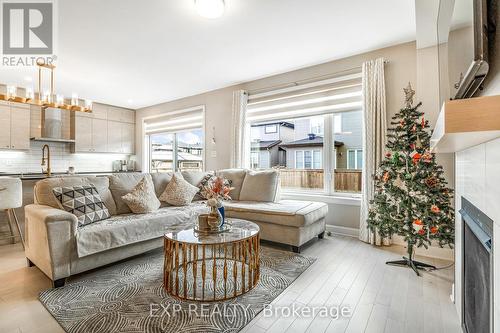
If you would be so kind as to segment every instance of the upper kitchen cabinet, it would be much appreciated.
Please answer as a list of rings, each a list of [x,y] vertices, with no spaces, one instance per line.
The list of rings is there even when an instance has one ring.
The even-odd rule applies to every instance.
[[[108,120],[116,121],[120,122],[129,123],[135,123],[135,112],[132,110],[116,107],[112,106],[108,106]]]
[[[134,153],[135,139],[135,111],[131,110],[103,104],[94,103],[92,113],[75,113],[73,127],[75,143],[75,152],[90,152],[132,154]]]
[[[2,101],[0,104],[0,149],[26,150],[30,149],[30,109],[29,105]]]

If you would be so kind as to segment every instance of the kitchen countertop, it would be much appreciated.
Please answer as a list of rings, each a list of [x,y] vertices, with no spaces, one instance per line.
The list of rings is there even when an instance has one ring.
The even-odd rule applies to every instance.
[[[0,172],[0,176],[4,176],[20,178],[22,180],[38,180],[47,178],[62,177],[68,176],[91,175],[108,175],[116,173],[125,173],[142,172],[140,171],[104,171],[102,172],[77,172],[73,174],[69,174],[66,172],[56,172],[52,173],[50,177],[47,177],[47,175],[42,173],[6,173]]]

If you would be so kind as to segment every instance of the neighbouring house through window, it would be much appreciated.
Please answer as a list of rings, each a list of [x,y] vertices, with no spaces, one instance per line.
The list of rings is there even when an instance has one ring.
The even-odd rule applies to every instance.
[[[350,149],[346,152],[348,153],[347,168],[350,169],[362,169],[363,163],[362,149]]]
[[[263,93],[249,94],[246,120],[251,129],[249,133],[250,149],[250,168],[255,169],[275,168],[280,170],[281,185],[284,192],[310,192],[330,194],[341,192],[354,193],[361,193],[362,152],[359,148],[362,144],[362,132],[363,128],[361,94],[361,77],[358,72],[341,77],[291,87]]]
[[[204,132],[203,128],[204,116],[204,110],[202,106],[184,111],[180,111],[145,119],[146,135],[146,140],[149,146],[148,156],[150,172],[166,172],[192,170],[203,171],[204,167]]]

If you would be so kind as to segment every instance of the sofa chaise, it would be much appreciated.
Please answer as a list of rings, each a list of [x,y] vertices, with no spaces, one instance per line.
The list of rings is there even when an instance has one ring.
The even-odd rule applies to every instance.
[[[47,275],[53,282],[54,287],[63,286],[67,277],[152,250],[163,246],[163,236],[166,230],[172,231],[190,228],[196,215],[208,211],[204,200],[198,194],[189,205],[180,207],[172,206],[163,203],[159,210],[146,214],[133,214],[121,198],[132,189],[145,175],[140,173],[121,173],[108,176],[81,176],[49,178],[37,182],[34,189],[34,204],[25,206],[26,257],[30,266],[35,265]],[[301,246],[315,237],[323,238],[325,230],[325,217],[327,213],[327,205],[323,203],[289,200],[280,200],[279,173],[275,171],[254,172],[242,169],[226,169],[216,173],[230,180],[234,188],[230,194],[233,200],[225,203],[226,217],[246,219],[256,223],[260,226],[261,239],[288,245],[296,252],[300,252]],[[52,191],[53,187],[71,187],[93,183],[109,211],[111,217],[79,228],[76,216],[62,209]],[[172,177],[172,173],[151,173],[156,195],[159,197]],[[193,185],[198,186],[201,180],[206,176],[206,172],[190,171],[182,171],[182,177]]]

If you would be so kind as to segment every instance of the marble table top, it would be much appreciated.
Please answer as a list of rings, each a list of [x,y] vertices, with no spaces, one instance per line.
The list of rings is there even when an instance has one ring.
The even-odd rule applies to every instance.
[[[200,233],[191,228],[179,231],[166,232],[165,237],[178,242],[192,244],[219,244],[233,242],[243,240],[255,236],[259,231],[259,226],[252,222],[246,220],[227,218],[226,221],[232,225],[231,229],[225,232],[213,234]]]

